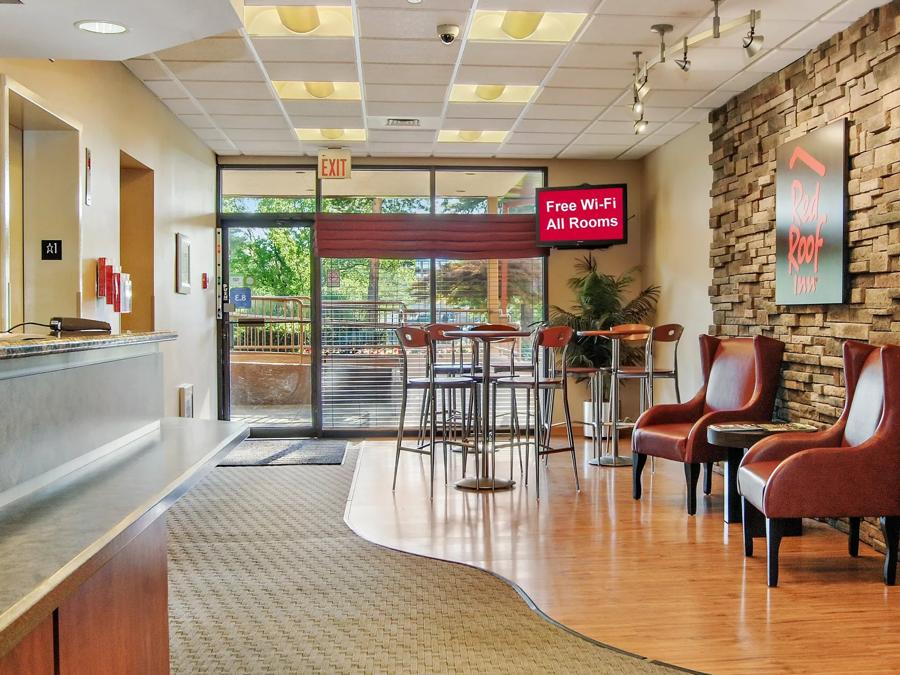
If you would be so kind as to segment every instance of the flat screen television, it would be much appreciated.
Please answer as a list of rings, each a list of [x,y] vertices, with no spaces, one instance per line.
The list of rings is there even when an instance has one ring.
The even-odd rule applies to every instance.
[[[536,190],[537,246],[552,247],[603,247],[627,243],[627,186],[623,184],[610,184],[544,188]]]

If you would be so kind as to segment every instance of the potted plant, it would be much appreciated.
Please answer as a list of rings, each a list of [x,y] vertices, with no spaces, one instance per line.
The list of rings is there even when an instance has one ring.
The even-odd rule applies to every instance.
[[[628,291],[634,282],[636,268],[616,276],[600,272],[596,261],[590,253],[575,262],[575,276],[569,279],[568,286],[575,293],[576,301],[569,311],[556,306],[551,307],[550,318],[552,324],[569,326],[576,331],[608,329],[615,325],[631,323],[645,323],[655,309],[660,290],[658,285],[648,286],[631,299],[627,299]],[[609,340],[576,337],[568,351],[568,365],[572,367],[611,367],[611,344]],[[631,348],[623,345],[620,355],[621,365],[632,365],[643,362],[643,350]],[[591,422],[593,415],[593,402],[586,401],[584,411],[584,419]],[[604,384],[603,394],[604,405],[608,405],[608,387]]]

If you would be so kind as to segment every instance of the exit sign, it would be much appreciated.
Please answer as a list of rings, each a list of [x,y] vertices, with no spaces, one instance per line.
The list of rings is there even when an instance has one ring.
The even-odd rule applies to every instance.
[[[318,160],[318,177],[321,179],[349,179],[351,176],[351,152],[348,150],[339,150],[327,149],[319,151]]]

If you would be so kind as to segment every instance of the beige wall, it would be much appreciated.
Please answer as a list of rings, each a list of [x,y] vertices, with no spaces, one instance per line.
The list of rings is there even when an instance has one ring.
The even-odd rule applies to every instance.
[[[710,197],[713,175],[709,160],[711,148],[709,123],[702,123],[644,158],[643,194],[643,260],[644,282],[662,287],[655,324],[678,323],[686,327],[679,351],[680,380],[682,400],[686,400],[701,386],[702,381],[697,343],[699,335],[707,332],[713,320],[708,291],[712,275],[709,263],[709,256],[712,234],[709,227]],[[674,390],[667,384],[661,384],[655,392],[656,400],[662,402],[674,400]]]
[[[119,261],[119,154],[122,150],[155,171],[156,244],[154,258],[157,272],[155,285],[157,329],[172,329],[180,333],[177,343],[165,346],[165,397],[167,414],[177,414],[177,385],[186,381],[194,384],[196,416],[215,417],[216,405],[215,290],[200,290],[199,276],[202,271],[214,276],[215,162],[214,154],[120,63],[0,59],[0,72],[35,93],[52,112],[77,122],[82,128],[81,145],[93,151],[93,205],[81,207],[82,309],[83,316],[108,320],[118,327],[118,318],[94,296],[95,259],[105,255]],[[174,293],[174,249],[176,232],[183,232],[192,238],[193,291],[189,296]]]

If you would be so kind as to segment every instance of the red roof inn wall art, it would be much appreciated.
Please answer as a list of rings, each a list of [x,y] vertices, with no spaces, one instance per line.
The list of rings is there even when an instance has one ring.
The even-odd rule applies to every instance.
[[[776,304],[789,305],[842,303],[846,301],[847,251],[846,247],[847,187],[847,121],[843,119],[778,147],[776,162]]]

